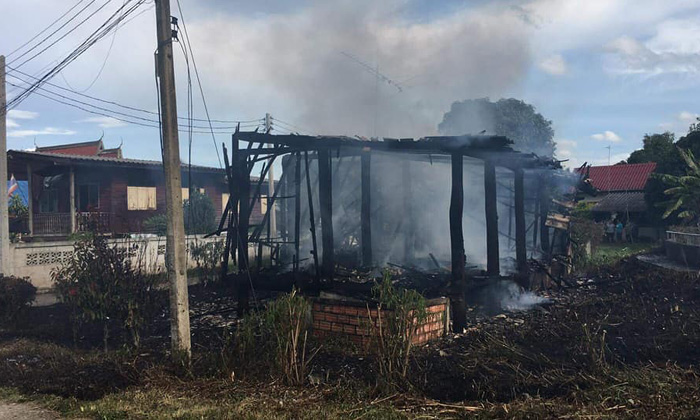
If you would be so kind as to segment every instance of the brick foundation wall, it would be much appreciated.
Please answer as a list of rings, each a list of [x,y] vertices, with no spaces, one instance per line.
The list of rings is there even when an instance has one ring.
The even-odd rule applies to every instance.
[[[313,303],[312,311],[313,325],[313,334],[317,337],[327,337],[331,336],[344,337],[359,345],[366,346],[371,343],[373,333],[376,334],[377,329],[370,326],[370,319],[374,326],[378,327],[378,310],[376,305],[362,302],[322,299],[315,299]],[[427,319],[419,325],[413,339],[413,343],[417,345],[424,344],[431,340],[436,339],[444,335],[449,327],[449,319],[448,315],[449,307],[447,298],[430,299],[426,303]],[[389,311],[382,308],[382,320],[391,315]]]

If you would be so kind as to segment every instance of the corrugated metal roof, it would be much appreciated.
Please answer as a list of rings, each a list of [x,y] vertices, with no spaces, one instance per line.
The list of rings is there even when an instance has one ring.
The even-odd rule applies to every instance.
[[[592,211],[597,212],[643,212],[647,210],[647,206],[643,192],[629,192],[625,193],[611,193],[607,195],[593,207]]]
[[[76,155],[60,154],[47,152],[25,151],[9,150],[7,155],[30,159],[35,158],[53,161],[59,163],[86,163],[103,164],[113,166],[152,167],[162,167],[162,163],[158,161],[125,158],[121,158],[106,156],[96,156]],[[201,172],[208,172],[225,173],[223,169],[196,165],[192,165],[192,169]],[[187,164],[181,164],[183,169],[189,168]]]
[[[588,175],[591,183],[595,188],[601,191],[643,191],[650,175],[654,172],[657,163],[651,162],[650,163],[630,164],[623,164],[604,166],[592,166],[588,168],[578,169],[576,171],[585,175]]]

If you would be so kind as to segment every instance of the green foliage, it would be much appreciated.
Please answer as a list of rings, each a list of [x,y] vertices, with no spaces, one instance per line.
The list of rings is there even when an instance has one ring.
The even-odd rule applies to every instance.
[[[370,312],[369,323],[373,331],[372,337],[376,341],[372,347],[375,353],[379,377],[381,385],[393,387],[398,386],[405,382],[410,364],[414,338],[417,332],[417,328],[427,319],[426,302],[424,297],[415,290],[394,287],[389,272],[385,271],[383,281],[373,288],[373,295],[379,300],[379,305],[376,319],[373,319]]]
[[[301,385],[307,380],[309,364],[315,354],[308,354],[307,341],[310,325],[310,314],[311,308],[309,302],[294,290],[290,293],[282,295],[268,304],[264,310],[252,312],[243,318],[235,334],[228,335],[222,352],[224,367],[228,373],[238,371],[251,373],[255,371],[269,371],[281,377],[290,385]]]
[[[59,268],[52,270],[51,276],[55,284],[55,289],[60,298],[71,310],[74,330],[76,334],[80,324],[95,322],[102,324],[104,345],[106,350],[109,337],[110,326],[114,324],[129,331],[134,346],[138,347],[140,340],[140,330],[145,324],[154,309],[158,308],[158,296],[155,289],[157,277],[143,275],[138,268],[134,268],[125,248],[110,246],[102,236],[94,236],[78,241],[74,244],[74,252],[71,258]]]
[[[576,269],[580,268],[586,265],[591,257],[588,252],[588,247],[590,243],[590,253],[594,253],[603,239],[604,232],[604,228],[602,224],[586,218],[576,217],[572,217],[571,222],[571,229],[570,233],[573,244],[573,252],[572,263]]]
[[[671,199],[664,203],[665,211],[662,217],[667,219],[672,213],[677,213],[679,218],[683,219],[687,224],[696,223],[700,217],[700,165],[691,151],[678,150],[684,161],[687,173],[681,176],[665,175],[661,175],[661,180],[669,187],[663,193]]]
[[[491,134],[502,135],[514,141],[514,149],[525,152],[533,152],[540,155],[553,156],[555,145],[553,140],[554,132],[551,121],[546,119],[531,105],[515,98],[501,99],[496,102],[491,102],[488,97],[454,102],[449,112],[445,113],[441,122],[438,127],[439,132],[446,135],[476,134],[484,130]]]
[[[29,307],[34,300],[36,295],[36,288],[31,284],[27,278],[9,277],[0,277],[0,323],[9,324],[15,323],[20,315]]]
[[[205,284],[212,281],[216,281],[219,277],[218,272],[222,262],[224,253],[224,244],[221,240],[214,242],[196,242],[190,246],[189,252],[197,267],[197,271],[201,279]]]
[[[185,230],[187,234],[204,234],[213,232],[216,228],[216,212],[212,200],[205,194],[194,188],[190,193],[189,199],[185,201],[183,206],[185,222]]]
[[[572,210],[571,215],[578,218],[582,219],[586,219],[593,220],[594,216],[592,210],[596,204],[595,202],[580,202],[576,204],[576,208]]]
[[[10,217],[26,217],[28,214],[28,206],[24,204],[21,198],[18,194],[13,194],[9,199],[8,208],[8,212]]]
[[[143,227],[146,232],[156,234],[160,236],[166,235],[167,225],[167,218],[165,214],[158,214],[153,216],[152,216],[144,221]]]

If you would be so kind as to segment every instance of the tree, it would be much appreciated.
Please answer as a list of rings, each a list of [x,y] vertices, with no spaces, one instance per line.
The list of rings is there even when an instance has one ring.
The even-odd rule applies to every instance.
[[[505,136],[514,141],[514,149],[524,152],[532,152],[544,156],[553,156],[555,145],[553,140],[554,132],[551,121],[546,119],[531,105],[515,98],[503,99],[493,102],[486,98],[455,101],[448,112],[444,114],[442,122],[437,126],[440,134],[449,135],[475,134],[484,131],[488,133]]]
[[[678,217],[684,220],[686,223],[697,222],[700,215],[700,165],[696,159],[692,151],[688,150],[679,149],[679,152],[686,166],[686,174],[681,176],[666,175],[662,175],[661,180],[669,186],[663,193],[671,198],[666,204],[666,210],[663,215],[664,219],[668,217],[673,213],[679,211]]]
[[[191,191],[189,199],[184,202],[185,230],[187,234],[204,234],[213,232],[216,228],[216,212],[212,200],[206,194],[202,193],[196,188]]]

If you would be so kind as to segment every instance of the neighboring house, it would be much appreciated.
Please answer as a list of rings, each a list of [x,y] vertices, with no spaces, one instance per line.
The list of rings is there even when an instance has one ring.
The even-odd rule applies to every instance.
[[[35,238],[62,238],[73,232],[83,231],[96,227],[102,232],[116,236],[124,236],[135,233],[145,233],[144,222],[152,216],[165,213],[165,191],[163,168],[161,162],[123,158],[121,148],[105,149],[102,140],[46,147],[37,147],[36,151],[8,150],[8,171],[18,180],[28,181],[29,199],[29,214],[26,231]],[[204,192],[212,201],[217,212],[216,217],[220,217],[228,199],[226,178],[224,169],[182,164],[183,201],[189,197],[188,179],[191,172],[192,186]],[[255,203],[251,216],[251,223],[258,223],[262,218],[260,199]]]
[[[581,202],[595,203],[591,210],[600,218],[619,217],[625,220],[634,219],[640,220],[641,216],[647,211],[647,205],[644,195],[644,190],[649,179],[656,167],[656,163],[628,164],[622,164],[603,166],[588,166],[576,170],[592,188],[595,194],[587,194]]]

